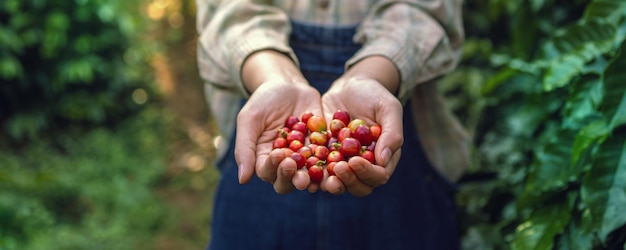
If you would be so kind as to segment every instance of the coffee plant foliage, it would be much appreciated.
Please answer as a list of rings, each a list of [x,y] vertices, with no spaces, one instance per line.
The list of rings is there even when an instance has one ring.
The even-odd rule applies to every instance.
[[[166,140],[162,135],[166,126],[162,118],[164,114],[153,108],[148,108],[133,118],[121,122],[114,131],[103,127],[95,128],[76,137],[62,131],[56,143],[51,143],[47,140],[37,140],[17,150],[0,149],[0,250],[35,249],[156,249],[159,235],[172,234],[171,227],[177,223],[173,212],[155,192],[164,177],[166,149],[162,146]]]
[[[626,1],[616,0],[568,1],[546,0],[525,0],[499,1],[478,0],[466,2],[464,15],[467,37],[463,61],[457,71],[442,80],[442,86],[452,105],[474,136],[474,162],[459,184],[459,215],[462,225],[464,249],[616,249],[626,248]]]
[[[5,0],[0,2],[0,108],[0,134],[12,141],[31,140],[35,137],[73,125],[95,125],[112,124],[137,111],[139,107],[131,98],[132,91],[140,88],[150,92],[149,64],[145,62],[152,46],[147,43],[139,43],[147,25],[140,12],[138,0],[127,1],[83,0],[59,1],[31,0]]]

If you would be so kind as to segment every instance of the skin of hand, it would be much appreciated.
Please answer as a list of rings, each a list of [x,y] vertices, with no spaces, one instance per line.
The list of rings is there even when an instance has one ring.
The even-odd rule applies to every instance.
[[[281,149],[272,150],[273,141],[279,128],[283,127],[287,116],[301,114],[307,111],[322,114],[320,93],[308,84],[294,63],[285,55],[279,52],[268,50],[254,53],[245,61],[242,70],[242,79],[247,90],[251,92],[251,96],[237,116],[237,128],[235,147],[235,157],[239,167],[239,182],[244,185],[251,179],[254,173],[262,180],[273,184],[275,191],[280,194],[288,193],[296,189],[303,190],[307,188],[311,189],[316,185],[311,185],[308,173],[305,169],[297,170],[296,163]]]
[[[338,163],[334,169],[336,176],[330,176],[326,173],[321,185],[322,190],[335,194],[342,194],[347,191],[355,196],[360,197],[369,195],[375,187],[385,184],[393,173],[400,158],[403,141],[402,105],[394,94],[398,90],[399,80],[399,74],[397,69],[391,61],[383,57],[374,56],[365,58],[350,68],[343,76],[336,80],[330,88],[322,97],[322,102],[325,118],[330,121],[335,110],[348,110],[352,118],[359,118],[365,120],[367,124],[379,124],[382,128],[382,133],[376,144],[375,154],[376,164],[373,164],[361,157],[353,157],[346,163]]]

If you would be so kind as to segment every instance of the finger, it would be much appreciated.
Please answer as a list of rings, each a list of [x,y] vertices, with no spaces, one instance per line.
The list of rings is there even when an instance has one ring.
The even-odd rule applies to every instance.
[[[319,184],[314,182],[311,182],[307,189],[311,193],[316,193],[319,188]]]
[[[272,150],[263,163],[257,170],[257,174],[261,180],[271,183],[275,182],[277,178],[277,170],[280,164],[284,159],[290,157],[286,157],[285,152],[281,149]]]
[[[280,194],[285,194],[293,191],[295,187],[292,183],[292,179],[296,173],[297,168],[296,163],[293,159],[287,157],[278,164],[276,180],[273,184],[275,191]]]
[[[303,169],[298,170],[294,176],[292,180],[292,182],[295,188],[299,190],[306,190],[310,183],[310,178],[306,169],[302,168]]]
[[[356,175],[350,168],[347,162],[340,162],[335,165],[334,170],[338,178],[342,181],[345,186],[346,190],[356,197],[361,197],[369,195],[373,191],[373,187],[366,184],[360,181]]]
[[[344,194],[346,190],[344,185],[342,181],[336,176],[329,176],[325,183],[325,190],[330,193],[335,195],[339,195]]]
[[[369,186],[376,187],[387,183],[391,175],[386,168],[372,164],[367,160],[361,157],[352,157],[348,163],[350,168],[361,182],[363,182]]]
[[[237,131],[235,141],[235,148],[234,153],[236,161],[238,165],[238,175],[239,183],[244,184],[249,181],[254,173],[254,171],[256,164],[256,148],[258,139],[264,130],[258,122],[253,122],[255,119],[254,115],[248,113],[244,107],[237,116]]]
[[[390,177],[393,172],[394,172],[401,157],[401,149],[400,149],[394,153],[391,158],[391,159],[388,164],[384,168],[389,174]]]
[[[402,105],[395,99],[392,101],[386,103],[376,108],[381,111],[377,112],[381,116],[377,116],[377,121],[380,125],[382,129],[381,135],[376,143],[375,154],[376,163],[381,166],[387,166],[390,162],[392,157],[401,147],[404,141],[403,128]]]

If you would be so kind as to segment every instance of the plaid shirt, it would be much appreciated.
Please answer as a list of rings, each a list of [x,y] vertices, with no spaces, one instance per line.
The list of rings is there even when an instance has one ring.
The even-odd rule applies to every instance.
[[[240,78],[243,60],[254,51],[272,49],[288,54],[295,63],[299,62],[289,45],[290,19],[298,22],[333,27],[359,25],[353,41],[362,44],[362,48],[346,63],[346,68],[366,57],[373,55],[382,55],[392,60],[399,69],[401,80],[398,97],[404,103],[410,99],[418,132],[428,158],[438,171],[452,181],[457,181],[469,163],[469,135],[445,106],[443,98],[436,89],[435,78],[453,70],[458,62],[464,37],[461,16],[461,0],[416,0],[412,1],[338,0],[282,0],[270,1],[248,0],[197,0],[197,26],[199,34],[198,59],[200,74],[206,82],[205,89],[210,107],[224,138],[222,146],[218,146],[218,155],[223,154],[232,135],[241,98],[249,97]]]

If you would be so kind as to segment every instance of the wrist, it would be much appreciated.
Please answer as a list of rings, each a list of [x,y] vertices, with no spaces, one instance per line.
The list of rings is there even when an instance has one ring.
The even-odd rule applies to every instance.
[[[262,50],[253,53],[244,61],[241,73],[242,81],[249,94],[252,94],[262,84],[272,82],[285,82],[297,84],[308,84],[294,62],[286,55],[280,52],[273,50]]]
[[[373,80],[379,83],[389,91],[392,95],[397,96],[400,85],[400,74],[398,69],[390,59],[382,56],[370,56],[360,60],[351,66],[345,74],[341,77],[349,82],[351,80],[368,79]]]

